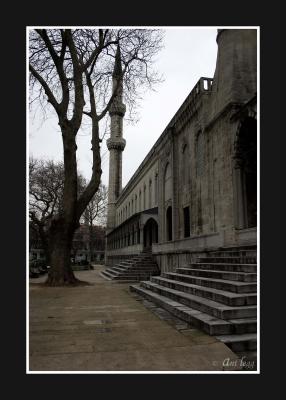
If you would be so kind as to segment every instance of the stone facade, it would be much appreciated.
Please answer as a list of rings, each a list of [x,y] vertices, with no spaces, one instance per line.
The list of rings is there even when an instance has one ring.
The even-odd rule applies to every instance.
[[[179,266],[187,263],[199,253],[219,248],[256,244],[256,228],[257,180],[256,165],[257,139],[256,116],[257,31],[253,29],[221,29],[217,34],[218,52],[214,78],[201,78],[195,86],[124,189],[119,194],[114,187],[114,182],[118,180],[117,174],[121,175],[121,159],[110,153],[110,188],[109,216],[113,215],[114,224],[109,226],[107,238],[106,264],[111,265],[123,258],[127,258],[146,250],[152,251],[162,271],[172,270]],[[111,137],[119,137],[122,141],[122,124],[112,127]],[[121,154],[123,148],[114,150]]]

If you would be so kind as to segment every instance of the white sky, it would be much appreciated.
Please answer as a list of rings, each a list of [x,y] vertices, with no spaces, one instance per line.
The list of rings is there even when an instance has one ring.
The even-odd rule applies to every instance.
[[[164,76],[164,82],[156,86],[156,91],[147,92],[140,104],[140,121],[135,125],[124,124],[123,135],[126,140],[126,145],[123,155],[123,187],[127,183],[183,102],[201,76],[213,78],[215,68],[217,48],[216,39],[217,28],[170,28],[165,30],[164,49],[157,55],[157,61],[154,67]],[[35,115],[30,115],[29,122],[29,154],[39,158],[62,160],[63,156],[61,133],[55,116],[51,115],[43,122],[39,112]],[[78,150],[78,166],[81,173],[87,178],[91,176],[92,158],[91,151],[90,136],[80,131],[77,138]],[[108,185],[108,168],[109,158],[105,140],[102,147],[102,168],[103,172],[102,179],[103,183]]]

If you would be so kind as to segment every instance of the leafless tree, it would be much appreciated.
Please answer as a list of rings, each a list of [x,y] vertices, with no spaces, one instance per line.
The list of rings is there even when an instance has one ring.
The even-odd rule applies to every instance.
[[[131,116],[142,90],[153,86],[159,79],[152,69],[154,58],[162,46],[162,31],[145,29],[36,29],[30,31],[29,43],[30,103],[39,102],[45,111],[48,105],[56,113],[62,134],[63,146],[64,181],[62,203],[58,213],[51,218],[48,231],[51,253],[51,267],[47,281],[47,285],[68,285],[78,283],[70,267],[70,256],[73,235],[78,226],[82,214],[99,187],[101,176],[100,144],[102,139],[100,133],[99,124],[106,116],[118,91],[119,83],[123,81],[125,102]],[[76,140],[77,134],[85,118],[90,119],[91,138],[93,162],[91,179],[83,192],[79,196],[77,191],[78,177],[76,153],[77,149]],[[122,66],[116,87],[112,91],[112,74],[115,56],[118,46],[121,52]]]
[[[30,228],[35,231],[41,240],[45,254],[47,265],[50,265],[51,259],[51,246],[49,234],[49,230],[52,219],[57,215],[62,212],[63,202],[64,174],[64,166],[62,162],[55,162],[52,160],[41,160],[30,157],[29,162],[29,208]],[[82,175],[78,175],[77,189],[79,193],[83,192],[86,182]]]

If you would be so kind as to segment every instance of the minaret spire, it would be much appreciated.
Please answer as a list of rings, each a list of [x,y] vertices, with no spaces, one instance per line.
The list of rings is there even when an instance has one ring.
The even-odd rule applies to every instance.
[[[115,61],[113,73],[113,78],[118,78],[122,76],[122,68],[121,57],[121,53],[119,44],[118,44],[115,57]]]
[[[122,189],[122,152],[125,148],[126,142],[123,136],[123,118],[125,114],[126,108],[123,102],[123,84],[122,80],[123,76],[120,48],[118,44],[116,52],[114,68],[112,76],[113,82],[113,95],[116,90],[116,93],[109,112],[111,120],[111,130],[110,137],[107,141],[107,147],[110,153],[109,164],[109,177],[108,200],[107,232],[115,227],[116,207],[116,201]]]

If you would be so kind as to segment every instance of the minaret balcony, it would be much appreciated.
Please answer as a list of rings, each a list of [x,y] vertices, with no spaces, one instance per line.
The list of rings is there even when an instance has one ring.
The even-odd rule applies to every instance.
[[[108,150],[114,149],[123,151],[126,145],[126,140],[123,138],[110,138],[106,140]]]
[[[113,115],[118,115],[122,117],[124,117],[126,111],[126,107],[125,104],[114,101],[110,108],[110,109],[109,113],[111,117]]]

